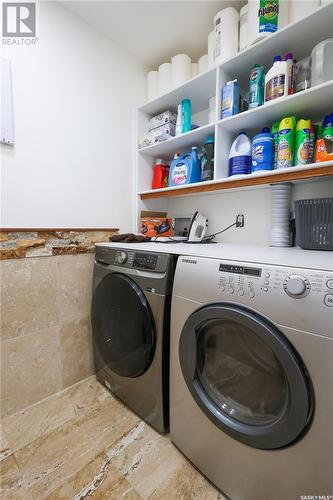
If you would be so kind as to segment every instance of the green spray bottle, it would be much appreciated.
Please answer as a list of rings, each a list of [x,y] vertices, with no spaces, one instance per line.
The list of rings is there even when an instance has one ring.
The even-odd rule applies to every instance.
[[[249,82],[249,110],[260,106],[264,103],[264,72],[263,68],[256,63],[250,73]]]
[[[277,164],[278,146],[278,136],[279,126],[280,122],[279,121],[275,121],[277,122],[274,122],[271,128],[271,132],[273,139],[273,170],[277,168]]]
[[[295,134],[296,120],[295,116],[285,117],[287,118],[282,119],[279,125],[278,138],[278,148],[277,169],[286,168],[292,167],[294,163],[294,146]]]
[[[311,124],[311,120],[307,119],[299,119],[296,126],[295,147],[295,165],[305,165],[310,163],[310,158],[311,154],[310,149],[310,140]]]

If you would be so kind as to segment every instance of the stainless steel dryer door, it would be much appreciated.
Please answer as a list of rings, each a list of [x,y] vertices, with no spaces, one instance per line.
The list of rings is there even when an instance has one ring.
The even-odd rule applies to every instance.
[[[154,320],[147,300],[141,288],[128,276],[118,273],[109,273],[101,280],[94,291],[92,301],[92,327],[95,346],[108,369],[122,377],[138,377],[147,371],[154,357],[155,345],[155,329]]]
[[[313,395],[312,386],[302,361],[292,346],[278,329],[264,318],[247,309],[237,305],[219,303],[206,306],[194,312],[187,320],[181,333],[179,345],[179,356],[182,372],[189,390],[197,403],[211,421],[232,437],[248,445],[263,449],[272,449],[284,447],[300,437],[310,423],[313,410]]]

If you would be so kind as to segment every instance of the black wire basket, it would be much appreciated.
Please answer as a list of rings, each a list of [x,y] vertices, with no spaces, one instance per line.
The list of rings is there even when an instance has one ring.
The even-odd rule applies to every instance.
[[[308,199],[295,201],[296,242],[301,248],[311,250],[333,250],[333,198],[321,198],[317,199]]]

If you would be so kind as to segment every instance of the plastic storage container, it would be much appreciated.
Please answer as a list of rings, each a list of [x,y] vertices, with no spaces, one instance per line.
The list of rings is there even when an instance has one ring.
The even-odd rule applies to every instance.
[[[295,201],[296,242],[301,248],[311,250],[333,250],[333,198],[323,198],[319,199],[308,199]]]
[[[311,87],[318,85],[327,81],[332,78],[333,70],[333,38],[329,38],[321,42],[314,47],[311,53],[312,66],[311,77]]]

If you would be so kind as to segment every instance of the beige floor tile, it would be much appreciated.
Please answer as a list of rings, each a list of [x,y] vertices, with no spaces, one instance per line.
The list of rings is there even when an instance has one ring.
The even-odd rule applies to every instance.
[[[121,472],[140,495],[145,499],[151,498],[165,500],[173,499],[196,500],[215,500],[224,498],[217,491],[185,458],[172,444],[168,436],[162,436],[148,426],[145,422],[140,422],[128,435],[123,437],[116,445],[107,450],[107,454],[111,461],[111,464]]]
[[[11,455],[0,462],[0,499],[29,499],[30,497],[24,489],[21,475],[14,457],[15,456]]]
[[[15,455],[16,459],[23,476],[24,483],[33,498],[41,498],[65,482],[67,478],[78,472],[89,463],[105,449],[113,444],[137,424],[138,418],[120,403],[112,398],[107,398],[90,411],[82,414],[75,419],[68,422],[61,427],[35,441],[31,444],[20,450]]]
[[[113,398],[110,392],[98,383],[95,376],[92,376],[21,411],[4,418],[2,422],[2,452],[5,456],[30,444],[41,437],[51,432],[65,423],[83,413],[89,411],[107,398]]]
[[[1,411],[3,415],[8,415],[27,407],[57,392],[61,389],[60,350],[60,345],[58,328],[50,328],[39,332],[2,341],[1,358]]]
[[[12,453],[8,442],[4,433],[3,425],[1,423],[0,432],[0,461],[8,457]]]
[[[63,499],[82,500],[85,498],[90,498],[96,500],[106,499],[111,500],[138,500],[142,499],[122,474],[110,464],[108,457],[103,453],[90,463],[85,466],[77,473],[72,476],[63,484],[51,492],[46,498],[49,500],[57,499],[61,500]]]

